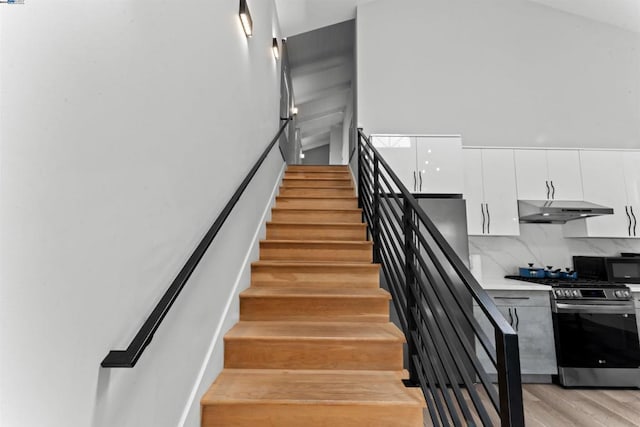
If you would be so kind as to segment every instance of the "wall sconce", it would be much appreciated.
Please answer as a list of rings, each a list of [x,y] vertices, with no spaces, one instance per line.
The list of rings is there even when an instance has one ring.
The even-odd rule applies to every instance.
[[[273,54],[276,60],[278,60],[280,57],[280,50],[278,44],[277,38],[273,38],[272,41],[272,48]]]
[[[305,158],[305,154],[301,152],[300,155],[300,159],[304,159]]]
[[[292,106],[290,111],[292,116],[294,116],[298,114],[298,108],[294,106],[293,108]]]
[[[239,16],[245,33],[247,37],[251,37],[253,34],[253,24],[251,16],[246,0],[240,0],[239,12]]]

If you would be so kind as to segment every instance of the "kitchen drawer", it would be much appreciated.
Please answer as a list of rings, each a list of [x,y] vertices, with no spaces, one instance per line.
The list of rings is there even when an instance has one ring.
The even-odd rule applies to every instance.
[[[546,307],[550,307],[550,298],[549,291],[538,291],[534,290],[520,291],[516,290],[502,291],[490,290],[488,292],[497,306],[525,306]]]

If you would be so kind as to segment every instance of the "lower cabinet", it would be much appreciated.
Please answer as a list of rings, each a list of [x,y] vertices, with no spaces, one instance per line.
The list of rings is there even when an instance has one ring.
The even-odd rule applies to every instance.
[[[548,291],[488,291],[502,315],[518,334],[519,350],[522,375],[552,375],[557,373],[553,327],[550,306],[550,299]],[[495,332],[493,327],[482,311],[478,306],[474,306],[474,315],[479,324],[491,341],[495,345]],[[488,373],[492,374],[496,372],[480,343],[476,342],[477,353]]]

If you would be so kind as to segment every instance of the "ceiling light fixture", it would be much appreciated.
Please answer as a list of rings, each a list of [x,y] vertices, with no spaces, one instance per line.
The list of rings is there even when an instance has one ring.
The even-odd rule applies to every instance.
[[[272,46],[273,54],[276,60],[278,60],[280,57],[280,49],[278,45],[278,41],[277,38],[273,38],[272,42]]]
[[[240,0],[239,15],[244,31],[247,37],[251,37],[253,34],[253,24],[250,12],[246,0]]]

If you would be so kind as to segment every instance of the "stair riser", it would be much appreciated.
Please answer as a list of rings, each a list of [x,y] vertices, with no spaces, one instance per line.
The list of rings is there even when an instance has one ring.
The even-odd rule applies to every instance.
[[[328,172],[324,171],[314,172],[305,171],[295,172],[286,171],[284,177],[285,178],[294,178],[317,179],[335,178],[340,179],[349,179],[351,175],[348,171],[342,172]]]
[[[333,369],[356,370],[403,370],[402,342],[388,342],[376,340],[297,339],[293,338],[267,339],[243,338],[245,339],[225,339],[225,368],[254,369]]]
[[[353,209],[357,208],[357,198],[345,198],[341,199],[331,198],[321,198],[317,199],[307,198],[285,198],[277,197],[275,206],[276,208],[293,209]]]
[[[260,247],[260,260],[276,260],[285,261],[294,260],[298,262],[364,262],[368,263],[372,262],[372,248],[368,245],[357,245],[353,247],[350,245],[339,246],[335,245],[315,245],[303,244],[297,245],[292,243],[284,244],[272,244],[268,241],[262,241]]]
[[[283,197],[318,197],[322,196],[331,197],[355,197],[355,191],[351,188],[285,188],[280,188],[279,195]]]
[[[375,265],[363,265],[362,267],[308,266],[252,266],[252,286],[271,287],[313,287],[336,288],[379,288],[379,267]]]
[[[325,187],[348,188],[353,188],[352,179],[327,179],[321,180],[315,179],[288,179],[284,178],[281,188],[311,187]]]
[[[325,427],[329,426],[352,427],[422,427],[422,408],[400,405],[342,405],[320,404],[265,404],[239,403],[230,404],[206,405],[202,407],[202,427],[226,427],[230,426],[239,427],[273,426],[284,427]]]
[[[362,219],[362,213],[359,211],[316,211],[294,210],[283,209],[281,210],[272,210],[272,221],[277,222],[289,222],[312,223],[361,223]]]
[[[248,321],[319,321],[380,322],[389,322],[389,300],[385,298],[325,297],[267,297],[240,297],[240,319]]]
[[[268,224],[267,229],[266,238],[273,240],[321,240],[344,241],[361,241],[366,240],[366,229],[357,223],[349,227],[341,226],[317,225],[277,224]]]

